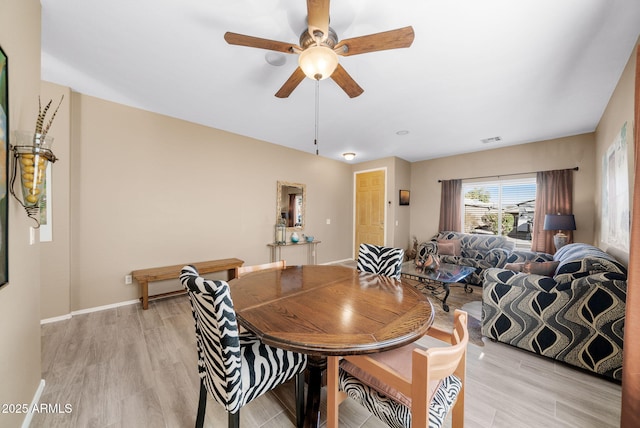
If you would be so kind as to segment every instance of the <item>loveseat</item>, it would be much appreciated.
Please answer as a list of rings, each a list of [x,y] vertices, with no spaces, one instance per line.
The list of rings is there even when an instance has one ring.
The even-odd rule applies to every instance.
[[[513,241],[509,241],[505,236],[470,234],[460,232],[444,231],[439,233],[430,240],[419,245],[417,257],[424,259],[428,254],[436,254],[441,262],[469,266],[476,268],[474,273],[461,281],[469,284],[482,285],[483,271],[488,268],[504,266],[515,245]]]
[[[576,243],[561,247],[554,255],[522,251],[512,252],[505,269],[491,268],[484,271],[482,330],[484,336],[617,380],[622,378],[622,357],[627,279],[627,271],[625,267],[604,251],[588,244]]]

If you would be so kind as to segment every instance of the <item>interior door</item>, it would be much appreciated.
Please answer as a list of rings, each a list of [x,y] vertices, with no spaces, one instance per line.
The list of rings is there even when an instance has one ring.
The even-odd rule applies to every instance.
[[[366,243],[378,245],[384,245],[385,227],[385,200],[386,170],[375,170],[375,171],[356,173],[355,198],[355,250],[354,255],[357,256],[360,243]]]

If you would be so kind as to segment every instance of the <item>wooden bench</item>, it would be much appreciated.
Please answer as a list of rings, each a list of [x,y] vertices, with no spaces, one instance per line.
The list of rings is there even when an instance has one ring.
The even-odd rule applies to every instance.
[[[236,277],[236,268],[241,266],[245,261],[235,258],[215,260],[194,263],[187,263],[176,265],[151,268],[132,271],[132,276],[139,284],[141,288],[141,300],[143,309],[148,309],[148,301],[151,299],[186,293],[186,290],[180,290],[152,295],[148,295],[148,286],[149,282],[173,279],[178,279],[182,268],[186,265],[194,265],[200,274],[206,274],[216,272],[228,271],[229,280]]]

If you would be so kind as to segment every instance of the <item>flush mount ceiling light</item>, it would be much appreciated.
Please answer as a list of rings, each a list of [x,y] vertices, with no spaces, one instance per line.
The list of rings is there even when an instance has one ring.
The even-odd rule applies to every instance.
[[[285,64],[286,62],[286,57],[284,54],[276,52],[267,52],[265,55],[265,59],[267,63],[273,66],[281,66]]]
[[[397,135],[402,136],[409,134],[409,131],[407,130],[400,130],[396,132]]]
[[[345,160],[349,161],[355,158],[356,154],[352,152],[346,152],[348,153],[343,153],[342,156],[343,156]]]
[[[481,143],[485,144],[501,142],[503,137],[497,136],[494,137],[486,138],[481,140]]]

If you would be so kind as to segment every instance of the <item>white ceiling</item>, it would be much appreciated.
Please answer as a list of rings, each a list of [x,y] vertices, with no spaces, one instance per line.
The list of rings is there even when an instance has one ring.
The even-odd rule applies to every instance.
[[[340,57],[340,62],[366,92],[352,100],[330,79],[319,82],[319,155],[339,160],[343,152],[356,152],[353,163],[392,156],[415,161],[590,132],[596,127],[640,33],[640,0],[334,0],[331,4],[331,24],[340,40],[412,25],[416,36],[411,48]],[[42,79],[90,95],[315,154],[315,82],[306,78],[287,100],[273,96],[297,66],[297,55],[287,55],[284,66],[269,66],[264,57],[269,51],[226,44],[222,36],[228,31],[296,44],[306,25],[306,1],[296,0],[42,0]],[[479,140],[500,135],[502,142],[484,144]]]

